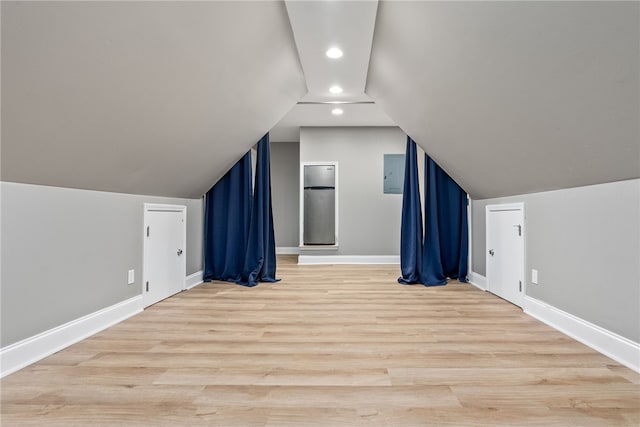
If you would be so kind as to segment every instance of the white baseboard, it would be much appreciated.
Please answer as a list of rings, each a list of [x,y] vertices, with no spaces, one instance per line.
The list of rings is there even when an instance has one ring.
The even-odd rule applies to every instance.
[[[276,247],[276,254],[291,255],[298,255],[300,252],[300,248],[298,247]]]
[[[481,290],[485,291],[487,290],[487,286],[486,277],[477,273],[471,271],[468,275],[468,279],[469,283],[475,286]]]
[[[400,264],[400,257],[396,255],[384,255],[380,256],[372,255],[359,256],[343,255],[300,255],[298,258],[298,264],[303,265],[344,264]]]
[[[192,288],[203,283],[203,271],[201,270],[187,276],[185,279],[185,289],[187,290]]]
[[[143,310],[142,295],[134,297],[69,322],[0,349],[0,378],[17,371],[50,355],[141,312]]]
[[[586,345],[635,371],[640,373],[640,344],[630,340],[561,310],[529,296],[524,296],[524,312],[563,333]]]

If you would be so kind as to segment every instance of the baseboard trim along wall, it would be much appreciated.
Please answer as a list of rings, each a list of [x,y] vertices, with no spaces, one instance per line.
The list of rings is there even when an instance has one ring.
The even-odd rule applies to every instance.
[[[185,278],[185,289],[187,290],[199,285],[203,283],[203,271],[201,270],[189,275]]]
[[[0,349],[0,363],[1,367],[0,378],[17,371],[50,355],[118,323],[142,311],[143,307],[142,296],[138,295],[64,324]]]
[[[339,264],[400,264],[400,257],[396,255],[366,255],[362,256],[340,255],[300,255],[298,258],[298,265],[316,265]]]
[[[640,373],[640,344],[630,340],[557,308],[529,296],[524,297],[524,312],[563,333],[586,345],[635,371]]]
[[[634,342],[580,318],[534,298],[525,295],[523,311],[527,314],[555,329],[635,371],[640,373],[640,344]],[[487,288],[486,277],[474,272],[470,272],[468,277],[469,283],[486,292]]]
[[[300,253],[300,251],[299,247],[276,247],[276,254],[289,255],[296,255]]]
[[[470,272],[468,275],[468,279],[469,283],[475,286],[481,290],[486,291],[487,289],[486,277],[474,272]]]

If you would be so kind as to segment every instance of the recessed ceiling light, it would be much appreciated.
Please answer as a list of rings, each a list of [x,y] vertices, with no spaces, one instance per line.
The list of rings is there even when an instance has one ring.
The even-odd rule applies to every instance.
[[[330,86],[329,91],[333,94],[339,94],[343,92],[343,89],[339,86],[336,85],[331,87]]]
[[[337,115],[341,115],[343,114],[343,110],[339,108],[336,108],[332,110],[332,114]]]
[[[339,58],[343,56],[343,54],[342,50],[336,47],[332,47],[326,51],[326,55],[330,58],[335,59]]]

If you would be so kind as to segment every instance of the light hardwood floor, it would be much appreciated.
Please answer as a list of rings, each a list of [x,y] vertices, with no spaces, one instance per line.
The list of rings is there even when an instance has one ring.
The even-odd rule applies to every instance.
[[[126,321],[1,380],[2,426],[26,425],[103,426],[123,425],[316,426],[489,426],[502,425],[525,426],[638,426],[640,422],[640,376],[632,371],[522,313],[517,307],[466,284],[452,283],[445,287],[402,286],[396,283],[397,266],[297,266],[293,257],[280,257],[278,272],[283,281],[250,289],[219,282],[204,284],[165,300]]]

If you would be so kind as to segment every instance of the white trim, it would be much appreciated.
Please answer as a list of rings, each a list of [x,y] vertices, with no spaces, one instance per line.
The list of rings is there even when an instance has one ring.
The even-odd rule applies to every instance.
[[[305,252],[322,251],[335,251],[339,250],[339,247],[335,245],[306,245],[298,248],[300,254],[301,253]]]
[[[4,377],[84,339],[143,311],[142,296],[139,295],[89,314],[0,349],[0,377]]]
[[[630,340],[610,331],[534,298],[525,295],[524,302],[524,312],[576,340],[635,371],[640,373],[640,344]]]
[[[334,177],[335,181],[334,187],[335,207],[335,246],[339,246],[339,166],[338,161],[305,161],[300,163],[300,176],[299,181],[300,185],[299,204],[299,247],[304,247],[304,170],[304,166],[308,165],[312,166],[333,165],[335,168],[335,173]]]
[[[298,258],[298,265],[315,265],[338,264],[400,264],[400,257],[396,255],[367,255],[363,256],[349,255],[300,255]]]
[[[485,276],[479,274],[472,271],[468,274],[468,277],[469,283],[475,286],[479,289],[483,291],[487,291],[487,287],[486,280]]]
[[[518,202],[516,203],[510,203],[498,204],[486,205],[485,210],[488,211],[504,211],[519,210],[524,211],[525,207],[523,202]]]
[[[300,253],[300,248],[298,247],[276,247],[276,254],[291,255],[296,255]]]
[[[203,283],[203,271],[201,270],[190,275],[186,276],[184,289],[187,290],[199,285]]]
[[[148,203],[144,203],[144,211],[161,211],[178,212],[182,212],[186,213],[186,206],[180,205],[160,204]]]

